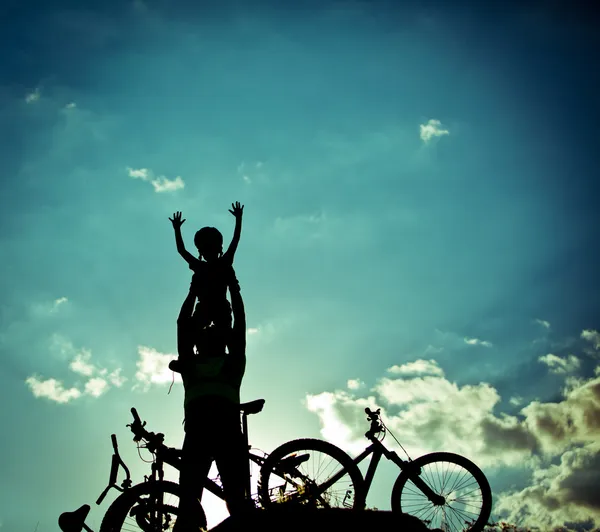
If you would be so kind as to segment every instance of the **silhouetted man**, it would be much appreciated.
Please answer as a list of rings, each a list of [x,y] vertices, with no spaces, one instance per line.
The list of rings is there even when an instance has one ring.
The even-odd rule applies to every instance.
[[[232,515],[247,507],[244,477],[248,456],[241,431],[240,416],[240,388],[246,365],[246,323],[244,306],[239,286],[232,271],[229,285],[233,318],[233,325],[231,329],[210,326],[199,331],[192,320],[195,299],[193,286],[182,306],[178,320],[178,350],[179,358],[174,369],[181,372],[185,393],[184,409],[185,413],[184,429],[185,435],[182,451],[182,465],[180,473],[181,494],[178,517],[174,531],[179,532],[197,531],[200,524],[194,511],[196,498],[201,498],[203,484],[208,475],[213,459],[216,463],[221,479],[228,508]]]

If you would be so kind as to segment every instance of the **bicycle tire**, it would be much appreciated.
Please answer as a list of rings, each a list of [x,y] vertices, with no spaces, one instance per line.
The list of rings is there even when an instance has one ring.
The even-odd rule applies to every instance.
[[[123,530],[132,531],[155,532],[163,532],[167,530],[171,530],[178,516],[178,502],[180,495],[180,488],[178,484],[168,481],[158,481],[154,482],[145,482],[128,489],[115,499],[104,515],[100,528],[100,532],[119,532]],[[201,503],[197,501],[197,511],[199,518],[199,525],[206,527],[206,518]],[[155,508],[150,501],[150,496],[159,496],[162,501],[168,500],[160,509]],[[157,510],[161,525],[156,525],[150,522],[149,515]],[[170,497],[175,497],[176,501],[170,501]]]
[[[392,511],[409,514],[418,518],[431,529],[441,529],[449,532],[460,531],[481,532],[487,524],[492,508],[492,496],[489,482],[479,467],[466,458],[453,453],[437,452],[419,457],[410,463],[411,469],[420,468],[420,478],[427,483],[434,492],[444,497],[447,502],[443,505],[434,505],[411,480],[411,474],[406,469],[400,473],[393,486],[391,503]],[[452,472],[442,472],[443,462],[453,466]],[[417,502],[420,496],[422,502]]]
[[[324,508],[334,507],[363,509],[365,505],[366,492],[362,475],[358,467],[344,451],[332,444],[321,440],[308,438],[289,441],[274,450],[266,459],[260,471],[258,490],[259,500],[264,509],[276,504],[292,503]],[[345,474],[324,490],[320,487],[342,470]],[[330,461],[322,470],[318,454],[329,457]],[[321,471],[331,473],[324,480],[316,477]],[[297,462],[307,457],[302,463]],[[320,470],[314,470],[318,465]],[[304,472],[308,468],[311,472]]]

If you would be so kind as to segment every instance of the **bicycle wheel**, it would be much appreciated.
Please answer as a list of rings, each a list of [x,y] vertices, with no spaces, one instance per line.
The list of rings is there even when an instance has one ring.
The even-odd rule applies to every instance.
[[[362,509],[365,504],[365,493],[363,477],[357,466],[346,453],[334,445],[324,441],[315,439],[299,439],[285,443],[273,451],[266,459],[261,469],[258,488],[259,500],[264,508],[280,503],[293,503],[313,506],[319,508],[328,508],[332,507]]]
[[[486,525],[492,509],[492,498],[490,486],[483,472],[471,461],[459,455],[443,452],[437,452],[419,457],[411,463],[411,467],[430,488],[444,499],[443,504],[436,504],[430,501],[411,479],[413,474],[408,469],[401,472],[394,484],[391,503],[392,511],[407,513],[420,519],[431,529],[440,529],[447,532],[460,531],[481,532]]]
[[[179,485],[168,481],[158,481],[139,484],[123,492],[109,507],[101,523],[100,532],[140,531],[147,532],[162,532],[173,529],[178,515],[180,489]],[[197,513],[199,521],[199,526],[206,526],[206,518],[199,501],[197,501]]]

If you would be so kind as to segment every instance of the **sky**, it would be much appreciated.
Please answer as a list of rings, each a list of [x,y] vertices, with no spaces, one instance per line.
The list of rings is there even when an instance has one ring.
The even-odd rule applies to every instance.
[[[590,530],[600,527],[600,300],[598,241],[598,38],[594,16],[557,3],[486,4],[485,9],[449,2],[323,1],[197,2],[156,0],[5,2],[0,3],[0,161],[0,357],[1,423],[0,532],[56,531],[58,514],[88,502],[93,508],[86,523],[96,532],[115,490],[99,508],[94,502],[108,481],[113,432],[135,482],[148,473],[127,430],[132,405],[173,447],[182,444],[183,389],[166,366],[176,353],[175,321],[192,274],[176,251],[169,215],[183,211],[183,238],[192,252],[194,232],[202,226],[218,226],[228,243],[235,222],[228,210],[235,200],[245,205],[242,235],[234,263],[247,310],[247,366],[241,400],[266,399],[264,411],[250,419],[250,443],[267,452],[291,438],[312,437],[329,440],[354,455],[366,446],[364,406],[380,407],[386,423],[413,458],[432,451],[453,451],[473,459],[488,476],[494,495],[493,519],[549,530]],[[397,468],[382,462],[366,505],[388,510]],[[204,502],[210,525],[227,516],[222,504],[210,499]]]

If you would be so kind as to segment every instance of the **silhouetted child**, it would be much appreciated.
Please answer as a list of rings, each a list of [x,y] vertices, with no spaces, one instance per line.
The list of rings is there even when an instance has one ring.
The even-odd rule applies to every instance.
[[[169,218],[173,225],[178,253],[186,260],[193,273],[191,289],[198,301],[193,316],[194,324],[201,329],[213,323],[220,328],[229,329],[231,325],[231,306],[226,296],[227,288],[235,279],[235,273],[233,269],[234,255],[238,245],[241,233],[243,206],[236,202],[229,211],[236,219],[234,234],[227,251],[223,254],[223,236],[215,227],[204,227],[195,233],[194,242],[198,251],[198,259],[185,249],[181,233],[181,225],[186,221],[181,219],[181,211],[174,213],[173,218]]]

